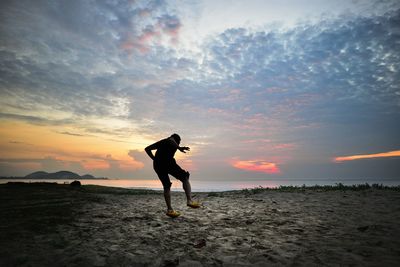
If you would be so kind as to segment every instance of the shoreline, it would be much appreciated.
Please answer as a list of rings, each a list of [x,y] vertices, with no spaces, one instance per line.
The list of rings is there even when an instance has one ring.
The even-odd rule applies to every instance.
[[[385,181],[377,181],[373,180],[369,181],[364,180],[330,181],[320,181],[316,180],[304,181],[289,181],[283,180],[275,181],[271,180],[255,181],[251,181],[247,180],[243,181],[210,181],[192,180],[191,183],[193,192],[219,192],[259,188],[268,188],[272,189],[281,188],[290,188],[297,187],[301,188],[326,187],[334,187],[339,186],[350,187],[368,185],[372,187],[374,186],[387,187],[400,187],[400,181],[395,180]],[[161,182],[157,179],[138,180],[128,179],[102,179],[98,180],[94,179],[44,179],[0,179],[0,184],[5,184],[9,182],[21,182],[32,183],[45,182],[63,184],[69,184],[75,180],[80,181],[82,185],[93,185],[115,187],[133,189],[146,189],[162,191],[162,187]],[[183,192],[182,185],[179,181],[172,179],[172,186],[171,190],[177,192]]]
[[[335,183],[335,185],[313,185],[309,186],[305,185],[300,185],[302,186],[295,185],[272,187],[266,187],[258,186],[251,188],[236,189],[230,190],[216,191],[212,190],[208,191],[198,191],[200,192],[193,191],[193,193],[206,193],[210,194],[227,193],[232,193],[257,194],[266,191],[295,192],[314,191],[318,191],[322,192],[327,191],[351,191],[372,190],[370,189],[379,190],[387,190],[400,191],[400,185],[391,186],[387,186],[383,184],[376,183],[370,184],[369,183],[349,185],[345,185],[341,183]],[[78,180],[71,180],[70,179],[71,183],[61,183],[45,181],[9,181],[6,183],[0,183],[0,187],[6,185],[18,185],[22,186],[29,185],[50,185],[71,186],[72,181],[80,181]],[[139,191],[141,190],[148,191],[162,192],[162,189],[156,189],[141,187],[118,187],[105,185],[83,184],[78,187],[86,188],[84,187],[101,188],[107,188],[111,189],[124,191],[128,190]],[[173,191],[179,193],[184,191]]]

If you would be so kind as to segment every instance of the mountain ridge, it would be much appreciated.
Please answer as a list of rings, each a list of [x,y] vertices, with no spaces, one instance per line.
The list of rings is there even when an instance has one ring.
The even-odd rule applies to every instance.
[[[43,171],[37,171],[29,174],[21,178],[32,179],[108,179],[106,178],[97,178],[90,174],[80,175],[76,173],[69,171],[61,170],[63,171],[59,171],[51,173],[50,173]]]

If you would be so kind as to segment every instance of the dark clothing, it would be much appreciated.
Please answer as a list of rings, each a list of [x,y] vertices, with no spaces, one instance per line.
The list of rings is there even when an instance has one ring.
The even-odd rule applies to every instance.
[[[178,147],[178,146],[175,141],[171,138],[168,138],[161,140],[154,144],[154,146],[157,150],[155,154],[155,161],[162,161],[162,162],[166,161],[170,161],[173,159]]]
[[[175,159],[170,160],[172,161],[166,162],[154,161],[153,163],[153,167],[163,185],[163,187],[168,189],[170,188],[172,183],[171,182],[169,176],[169,174],[173,176],[177,179],[181,181],[185,181],[184,180],[189,178],[189,176],[188,172],[184,170],[176,163]]]
[[[154,144],[150,146],[152,150],[153,149],[157,149],[153,163],[153,167],[163,185],[163,187],[169,189],[172,184],[169,177],[169,174],[173,176],[178,180],[183,181],[189,178],[189,173],[181,168],[175,161],[174,156],[179,146],[171,137],[165,139],[161,140]]]

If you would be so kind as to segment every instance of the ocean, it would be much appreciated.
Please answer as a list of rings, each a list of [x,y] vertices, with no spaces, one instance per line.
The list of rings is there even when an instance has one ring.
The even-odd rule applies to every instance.
[[[300,186],[304,185],[308,186],[319,185],[334,185],[341,182],[344,185],[372,184],[382,184],[386,186],[400,186],[400,179],[394,180],[378,180],[368,179],[364,180],[356,179],[326,180],[310,179],[306,180],[292,179],[275,179],[273,180],[263,180],[223,181],[191,180],[192,192],[213,192],[233,190],[249,189],[258,187],[271,188],[276,188],[280,186]],[[79,181],[84,185],[96,185],[116,187],[142,189],[163,190],[159,180],[147,180],[125,179],[83,179]],[[52,179],[0,179],[0,183],[15,182],[24,182],[28,183],[37,182],[50,182],[62,184],[68,184],[74,180]],[[181,182],[171,178],[172,185],[171,190],[174,191],[183,191]]]

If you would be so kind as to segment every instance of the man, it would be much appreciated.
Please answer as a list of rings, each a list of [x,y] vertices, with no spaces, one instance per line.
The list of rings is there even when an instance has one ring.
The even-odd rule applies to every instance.
[[[188,147],[181,147],[179,146],[181,139],[178,134],[172,134],[170,137],[159,141],[145,148],[146,152],[153,161],[153,167],[163,185],[165,202],[167,206],[167,216],[173,217],[177,217],[181,214],[174,210],[171,205],[171,198],[170,189],[172,184],[169,177],[169,174],[182,182],[184,191],[185,191],[188,206],[194,208],[199,208],[200,204],[192,200],[191,195],[191,186],[189,182],[189,172],[182,169],[176,162],[174,158],[175,152],[178,150],[185,153],[191,149]],[[154,156],[151,150],[157,150]]]

